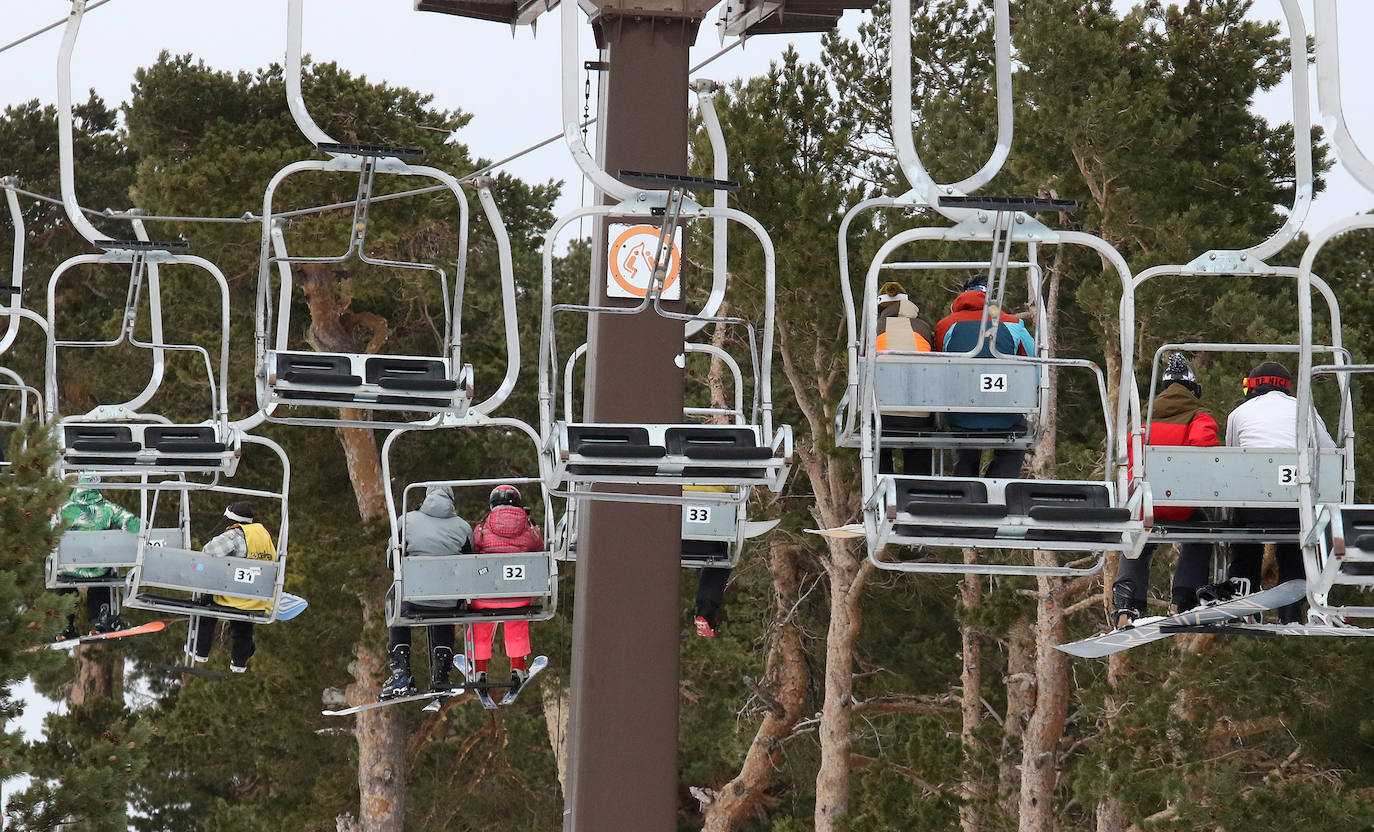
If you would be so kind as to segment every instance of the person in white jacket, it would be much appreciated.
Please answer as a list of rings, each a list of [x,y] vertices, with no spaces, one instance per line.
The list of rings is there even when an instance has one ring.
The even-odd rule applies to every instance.
[[[1292,378],[1286,367],[1278,362],[1266,361],[1253,369],[1244,381],[1245,399],[1227,418],[1226,446],[1292,450],[1297,448],[1298,402],[1291,394]],[[1264,544],[1259,542],[1232,544],[1227,583],[1213,586],[1211,594],[1221,599],[1259,590]],[[1296,528],[1299,522],[1297,509],[1237,508],[1234,516],[1238,526],[1256,528]],[[1280,582],[1305,578],[1299,543],[1292,541],[1275,543]],[[1318,414],[1313,411],[1313,438],[1318,448],[1332,448],[1336,445]],[[1301,602],[1278,609],[1280,620],[1285,623],[1299,622],[1301,614]]]

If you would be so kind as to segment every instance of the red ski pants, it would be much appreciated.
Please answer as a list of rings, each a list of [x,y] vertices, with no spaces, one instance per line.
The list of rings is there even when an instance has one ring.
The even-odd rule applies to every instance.
[[[498,623],[504,624],[504,640],[505,652],[508,657],[522,657],[531,653],[531,646],[528,621],[507,621],[473,623],[473,658],[478,661],[489,660],[492,656],[495,631]]]

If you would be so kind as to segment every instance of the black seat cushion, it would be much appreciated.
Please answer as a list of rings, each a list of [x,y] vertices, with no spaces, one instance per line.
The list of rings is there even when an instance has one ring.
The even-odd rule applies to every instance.
[[[648,440],[648,430],[638,427],[613,427],[569,426],[568,431],[570,452],[590,456],[644,459],[660,458],[666,455],[667,450],[661,446],[650,446]]]
[[[1106,486],[1093,483],[1082,484],[1052,483],[1032,481],[1015,481],[1007,484],[1005,491],[1006,503],[1013,514],[1030,516],[1033,508],[1053,508],[1082,510],[1112,508]],[[1074,519],[1066,514],[1060,514],[1053,519]]]
[[[213,428],[208,426],[190,426],[188,427],[151,427],[144,431],[145,445],[161,452],[182,453],[222,453],[226,448],[225,444],[215,440]]]
[[[726,561],[729,557],[729,544],[724,541],[713,541],[682,539],[682,555],[684,559]]]
[[[64,429],[64,436],[67,447],[80,450],[97,451],[107,450],[116,451],[140,450],[141,445],[133,441],[131,427],[124,425],[66,425]]]
[[[288,382],[337,386],[358,386],[363,382],[360,377],[352,374],[352,361],[347,355],[283,353],[277,355],[277,370],[278,376]]]
[[[428,391],[455,391],[458,385],[455,380],[447,378],[443,362],[435,359],[424,359],[381,357],[371,357],[365,361],[365,376],[368,383],[390,389]]]
[[[699,459],[724,460],[745,460],[768,459],[772,457],[771,449],[756,445],[753,432],[747,428],[698,426],[667,428],[665,442],[669,453]]]

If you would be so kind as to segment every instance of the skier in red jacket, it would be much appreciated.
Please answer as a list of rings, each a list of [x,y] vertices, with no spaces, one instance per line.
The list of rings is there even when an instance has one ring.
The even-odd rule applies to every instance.
[[[519,490],[511,485],[501,485],[492,490],[489,501],[490,513],[474,530],[473,545],[476,553],[541,552],[545,547],[540,529],[530,521]],[[491,657],[497,623],[503,623],[505,651],[510,660],[512,689],[518,689],[528,677],[526,661],[531,649],[528,620],[473,623],[473,660],[478,682],[485,682],[487,665]],[[470,605],[476,609],[500,609],[525,607],[531,603],[531,598],[505,598],[501,599],[473,599]]]
[[[1172,353],[1161,380],[1163,389],[1154,400],[1152,418],[1146,430],[1146,444],[1207,447],[1219,445],[1217,421],[1201,406],[1202,388],[1182,353]],[[1137,559],[1122,558],[1113,591],[1112,627],[1128,627],[1143,614],[1146,606],[1151,560],[1157,545],[1148,544]],[[1181,612],[1197,606],[1197,588],[1204,583],[1211,556],[1211,543],[1192,542],[1180,544],[1179,559],[1172,586],[1172,607]],[[1205,520],[1203,513],[1194,507],[1160,506],[1153,512],[1156,520],[1174,523]]]

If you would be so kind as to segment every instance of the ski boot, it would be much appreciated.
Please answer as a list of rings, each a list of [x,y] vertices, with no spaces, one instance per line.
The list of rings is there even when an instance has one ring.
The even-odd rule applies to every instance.
[[[391,675],[384,684],[379,695],[380,701],[398,697],[414,695],[416,691],[410,665],[410,646],[402,644],[391,648],[389,652]]]
[[[56,635],[55,641],[60,642],[78,638],[79,634],[75,626],[75,615],[68,615],[67,620],[66,627]]]
[[[1140,611],[1132,607],[1120,607],[1110,612],[1111,624],[1114,630],[1120,630],[1129,629],[1135,626],[1135,622],[1139,619],[1141,615]]]
[[[248,669],[248,661],[256,652],[256,644],[250,640],[247,655],[243,658],[241,663],[236,659],[231,659],[229,667],[230,671],[236,673],[245,673]]]
[[[127,623],[120,619],[117,613],[112,612],[109,604],[102,604],[95,620],[92,624],[91,635],[105,634],[128,628]]]
[[[1214,605],[1250,594],[1250,580],[1243,578],[1236,578],[1232,577],[1220,582],[1199,587],[1196,592],[1198,601],[1203,605]]]
[[[453,686],[450,676],[453,658],[453,652],[450,647],[433,647],[431,652],[429,693],[437,693],[451,691]]]
[[[529,677],[529,671],[523,668],[513,668],[511,672],[511,687],[507,696],[513,700],[525,683]]]

